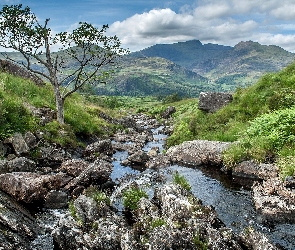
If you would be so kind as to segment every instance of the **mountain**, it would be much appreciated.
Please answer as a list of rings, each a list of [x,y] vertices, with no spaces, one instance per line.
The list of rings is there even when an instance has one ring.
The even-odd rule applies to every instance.
[[[158,44],[137,52],[132,53],[134,57],[144,56],[149,57],[162,57],[186,68],[206,78],[212,83],[216,84],[217,88],[227,90],[233,90],[240,86],[242,87],[254,84],[262,75],[268,72],[277,72],[295,60],[295,54],[287,51],[275,45],[262,45],[254,41],[241,42],[233,47],[214,44],[203,44],[197,40],[192,41],[182,42],[171,44]]]
[[[114,71],[111,78],[106,85],[100,85],[95,88],[96,94],[109,95],[117,95],[140,96],[150,95],[157,96],[166,96],[172,94],[177,93],[181,96],[197,96],[202,91],[209,91],[215,88],[208,84],[208,79],[196,73],[178,65],[166,59],[159,57],[142,57],[138,56],[136,57],[132,56],[125,56],[120,62]]]

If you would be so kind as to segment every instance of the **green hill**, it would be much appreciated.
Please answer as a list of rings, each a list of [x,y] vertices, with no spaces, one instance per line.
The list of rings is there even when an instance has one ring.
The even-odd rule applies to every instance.
[[[197,109],[198,104],[197,100],[186,100],[174,105],[178,106],[175,116],[175,125],[174,132],[168,140],[168,146],[175,145],[187,140],[200,139],[227,141],[239,141],[239,143],[230,148],[224,156],[224,162],[230,168],[240,161],[252,159],[261,162],[275,162],[281,167],[281,177],[293,174],[295,169],[294,164],[290,164],[295,161],[295,87],[294,83],[295,77],[295,62],[283,70],[277,73],[266,74],[254,85],[244,89],[238,89],[234,94],[233,102],[215,113],[206,113]]]

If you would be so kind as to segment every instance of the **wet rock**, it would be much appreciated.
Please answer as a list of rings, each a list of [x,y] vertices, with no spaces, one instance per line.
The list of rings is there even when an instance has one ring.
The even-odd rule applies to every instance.
[[[222,152],[228,148],[232,144],[227,142],[212,141],[202,140],[196,140],[192,141],[188,141],[176,146],[174,146],[168,149],[166,155],[170,157],[172,162],[191,165],[197,166],[200,165],[213,165],[220,166],[222,163]]]
[[[59,190],[50,190],[45,197],[45,201],[44,206],[45,208],[54,209],[58,209],[67,207],[68,205],[69,198],[67,193]]]
[[[101,154],[112,155],[114,152],[110,138],[106,140],[102,140],[91,144],[87,146],[84,153],[86,156],[93,155],[93,154],[97,156],[97,155]]]
[[[257,182],[253,185],[253,196],[254,204],[256,209],[261,215],[262,221],[267,222],[282,222],[295,223],[295,192],[291,189],[286,188],[283,182],[278,178],[272,178],[266,180],[261,183]]]
[[[247,249],[260,250],[278,250],[278,248],[272,244],[266,236],[257,231],[250,227],[249,227],[245,229],[243,233],[241,233],[241,236],[243,240],[244,244],[247,248]]]
[[[17,157],[11,160],[0,160],[0,174],[12,172],[33,172],[36,168],[36,163],[33,161],[27,158],[23,157]]]
[[[150,151],[149,149],[148,156],[151,157],[157,157],[160,152],[159,147],[152,147]]]
[[[25,172],[15,172],[13,173],[9,173],[0,175],[0,189],[14,197],[16,200],[21,201],[26,203],[39,202],[43,202],[46,196],[50,190],[59,190],[65,183],[63,182],[67,181],[65,174],[60,174],[42,175],[37,173]]]
[[[90,164],[87,168],[82,171],[80,175],[72,180],[65,188],[67,190],[72,191],[77,187],[87,187],[91,185],[101,185],[105,183],[109,180],[113,167],[113,165],[109,162],[99,159],[94,162]]]
[[[165,119],[167,119],[171,117],[173,113],[177,112],[176,111],[175,107],[171,106],[169,106],[162,114],[161,112],[161,117]]]
[[[89,166],[89,163],[81,159],[72,159],[70,160],[64,161],[61,165],[59,170],[66,173],[70,176],[75,177],[79,176],[82,172],[84,170]]]
[[[199,101],[198,108],[206,112],[211,112],[211,113],[215,112],[221,108],[233,101],[233,97],[230,93],[214,92],[201,92],[199,96]]]
[[[171,165],[170,157],[169,157],[166,155],[160,154],[156,157],[150,158],[148,162],[146,162],[146,167],[152,169],[157,169],[166,167],[170,165]]]
[[[31,249],[30,247],[30,243],[36,236],[40,230],[33,217],[28,210],[19,204],[11,197],[1,191],[0,192],[0,229],[0,249],[10,250],[19,249],[27,250]]]
[[[132,166],[133,165],[144,165],[149,159],[149,155],[148,157],[147,153],[142,150],[140,150],[136,152],[129,156],[128,159]]]
[[[244,177],[249,178],[266,180],[267,179],[277,177],[279,173],[279,168],[274,164],[268,164],[258,163],[252,160],[250,161],[243,161],[243,162],[236,165],[232,171],[233,176]]]

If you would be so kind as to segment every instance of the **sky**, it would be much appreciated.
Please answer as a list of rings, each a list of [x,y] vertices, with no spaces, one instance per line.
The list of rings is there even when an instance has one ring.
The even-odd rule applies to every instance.
[[[204,44],[210,43],[233,46],[242,41],[254,41],[264,45],[277,45],[291,52],[295,52],[295,0],[176,0],[172,1],[168,0],[49,0],[45,1],[37,0],[0,0],[1,8],[5,5],[20,4],[30,7],[32,12],[38,17],[41,24],[46,18],[50,18],[49,27],[55,32],[70,31],[77,27],[79,22],[88,22],[98,27],[109,24],[108,34],[118,36],[122,43],[122,47],[128,48],[132,51],[137,51],[156,44],[167,44],[198,39]]]

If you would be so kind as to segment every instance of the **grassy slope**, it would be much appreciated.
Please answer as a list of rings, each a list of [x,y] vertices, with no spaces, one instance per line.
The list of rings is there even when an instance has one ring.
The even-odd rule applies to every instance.
[[[295,162],[295,125],[293,125],[295,118],[295,63],[293,63],[279,73],[268,74],[264,76],[254,85],[245,89],[238,89],[234,94],[234,98],[233,102],[224,108],[213,114],[207,114],[197,109],[197,100],[193,100],[188,102],[179,104],[178,111],[175,115],[176,123],[174,133],[168,140],[168,147],[182,142],[186,140],[198,139],[202,139],[226,141],[240,141],[239,146],[232,147],[225,155],[224,159],[226,164],[230,167],[240,161],[253,158],[261,162],[277,162],[281,168],[282,177],[293,174],[295,167],[290,162]]]
[[[12,135],[13,133],[18,132],[23,133],[29,130],[32,131],[40,130],[46,132],[48,139],[61,144],[69,144],[74,145],[76,144],[75,135],[86,136],[94,134],[102,136],[106,133],[111,133],[113,128],[110,124],[108,124],[97,115],[102,111],[109,112],[89,102],[80,95],[76,93],[66,100],[65,107],[65,120],[66,124],[63,128],[55,121],[50,123],[43,127],[39,126],[38,119],[32,116],[31,112],[27,108],[28,104],[38,107],[49,107],[54,110],[55,108],[54,98],[52,89],[50,85],[46,85],[42,87],[36,86],[33,82],[1,72],[0,77],[0,139],[3,139]],[[61,132],[63,136],[59,136]]]

